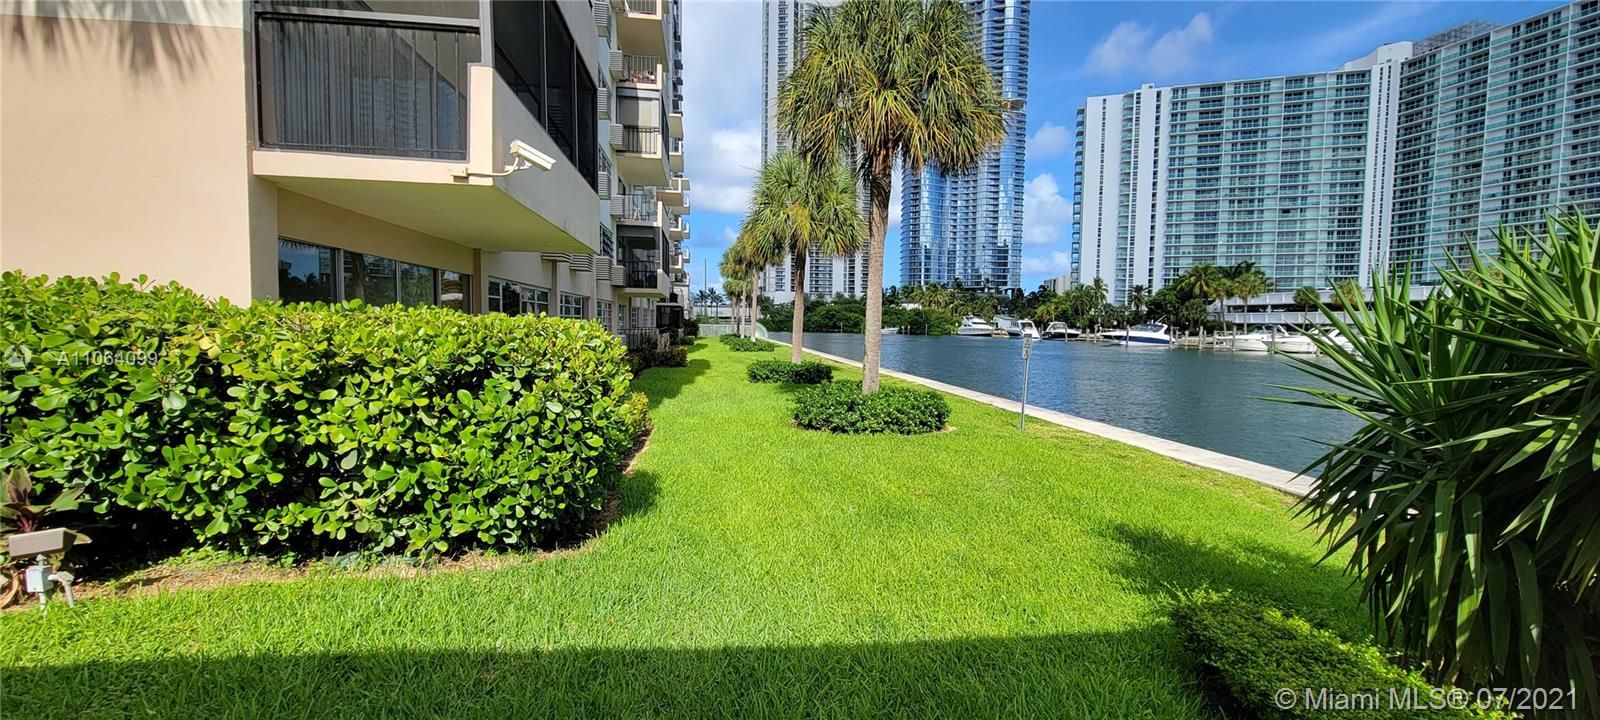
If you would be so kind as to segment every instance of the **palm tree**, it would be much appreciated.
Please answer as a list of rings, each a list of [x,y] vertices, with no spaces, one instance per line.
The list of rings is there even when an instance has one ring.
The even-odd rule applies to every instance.
[[[1270,281],[1261,270],[1252,269],[1230,280],[1229,287],[1234,296],[1240,298],[1243,304],[1242,308],[1245,320],[1243,324],[1243,330],[1248,332],[1248,308],[1250,299],[1257,295],[1265,293],[1270,287]]]
[[[1104,303],[1108,297],[1108,285],[1103,279],[1097,276],[1091,285],[1085,288],[1091,292],[1090,296],[1096,305]]]
[[[1306,320],[1306,315],[1308,310],[1318,308],[1321,302],[1320,294],[1317,289],[1311,286],[1302,286],[1296,290],[1293,296],[1293,302],[1301,308],[1302,320],[1303,325]]]
[[[972,22],[966,9],[955,0],[846,0],[839,7],[822,9],[810,18],[804,36],[805,53],[779,87],[777,118],[802,155],[815,164],[827,164],[848,153],[859,160],[859,171],[870,197],[868,267],[862,391],[871,394],[879,388],[881,349],[883,256],[892,175],[897,157],[907,172],[919,172],[930,162],[947,172],[970,168],[1005,136],[1007,115],[1004,103],[983,56],[974,48]]]
[[[1137,320],[1142,320],[1145,309],[1148,304],[1150,296],[1148,287],[1142,284],[1131,286],[1129,293],[1128,300],[1128,306],[1131,311],[1130,321]]]
[[[1365,293],[1357,281],[1352,278],[1346,278],[1335,282],[1333,290],[1333,304],[1341,308],[1359,307],[1365,304]]]
[[[781,252],[775,252],[772,248],[762,246],[751,240],[748,234],[742,232],[735,242],[724,254],[720,267],[723,277],[738,279],[739,298],[748,303],[748,335],[754,338],[758,304],[757,277],[766,266],[782,260]],[[734,293],[730,291],[730,302]]]
[[[866,229],[858,208],[854,177],[838,162],[812,167],[792,153],[784,152],[770,158],[761,168],[751,200],[749,212],[741,225],[740,242],[748,244],[747,251],[769,262],[779,262],[785,254],[793,258],[793,283],[794,297],[792,319],[791,362],[801,363],[804,322],[806,263],[812,252],[827,258],[858,251]]]
[[[1200,299],[1209,303],[1225,298],[1227,291],[1227,281],[1221,269],[1209,263],[1198,263],[1184,272],[1177,282],[1178,290],[1196,299]]]

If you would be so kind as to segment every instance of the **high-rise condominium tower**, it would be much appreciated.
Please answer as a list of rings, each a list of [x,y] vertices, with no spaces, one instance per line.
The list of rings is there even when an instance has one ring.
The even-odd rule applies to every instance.
[[[900,285],[960,282],[963,286],[994,289],[1019,288],[1021,279],[1026,121],[1024,109],[1027,95],[1029,40],[1029,0],[962,0],[975,21],[977,46],[986,60],[1012,115],[1003,141],[972,169],[946,174],[931,164],[919,173],[902,172],[901,270]]]
[[[1347,277],[1369,286],[1375,272],[1406,268],[1420,284],[1436,281],[1435,267],[1471,242],[1484,246],[1495,228],[1538,221],[1549,211],[1576,206],[1592,212],[1600,202],[1600,1],[1584,0],[1501,27],[1474,21],[1418,41],[1389,44],[1332,72],[1163,87],[1087,99],[1077,118],[1077,184],[1073,238],[1074,275],[1080,283],[1103,279],[1119,303],[1134,284],[1159,289],[1195,264],[1255,262],[1284,296],[1305,285],[1324,289]]]
[[[803,51],[803,32],[807,18],[819,4],[800,0],[769,0],[764,4],[763,25],[763,84],[762,161],[778,153],[791,149],[789,139],[779,130],[776,115],[779,84],[794,67]],[[812,253],[807,260],[805,289],[807,296],[829,298],[839,295],[861,297],[867,288],[867,252],[863,251],[835,257]],[[758,291],[779,303],[793,300],[792,259],[787,258],[781,263],[766,269],[759,278]]]

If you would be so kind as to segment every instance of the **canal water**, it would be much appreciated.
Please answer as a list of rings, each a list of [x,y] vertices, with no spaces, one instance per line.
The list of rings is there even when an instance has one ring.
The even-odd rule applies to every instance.
[[[1320,443],[1349,439],[1359,424],[1345,413],[1273,402],[1264,398],[1294,398],[1300,395],[1273,385],[1320,387],[1324,384],[1300,371],[1287,359],[1266,354],[1123,347],[1076,342],[1036,341],[1030,368],[1029,404],[1062,412],[1294,471],[1303,470],[1326,449]],[[1018,397],[1021,386],[1021,340],[954,336],[937,337],[888,335],[883,337],[883,366],[1008,399]],[[859,361],[863,352],[862,335],[808,332],[805,347]],[[789,333],[772,333],[773,338],[788,341]]]

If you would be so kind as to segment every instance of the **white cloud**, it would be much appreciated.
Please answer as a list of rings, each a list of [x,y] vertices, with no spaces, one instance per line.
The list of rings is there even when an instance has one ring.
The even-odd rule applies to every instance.
[[[1068,273],[1071,268],[1071,260],[1070,253],[1063,251],[1050,252],[1048,257],[1044,258],[1024,257],[1022,265],[1023,273],[1034,274],[1045,274],[1053,277]]]
[[[686,3],[684,9],[684,102],[687,174],[692,184],[691,201],[695,211],[743,215],[747,207],[751,183],[760,162],[761,82],[761,4],[757,3]]]
[[[1157,76],[1169,76],[1188,70],[1202,50],[1210,46],[1215,34],[1215,25],[1209,13],[1201,12],[1193,16],[1185,26],[1169,30],[1157,37],[1155,29],[1133,21],[1121,22],[1093,46],[1085,62],[1083,70],[1091,74],[1113,76],[1135,73]]]
[[[1072,209],[1070,201],[1061,195],[1059,186],[1051,174],[1043,173],[1029,180],[1025,187],[1024,204],[1024,243],[1034,245],[1051,245],[1062,237],[1062,226],[1070,224]]]
[[[893,232],[898,228],[902,218],[901,197],[901,173],[897,171],[893,173],[889,206],[887,215],[888,231]]]
[[[754,128],[714,130],[704,135],[702,148],[696,150],[701,157],[690,175],[692,204],[695,209],[704,208],[715,212],[742,214],[747,210],[751,186],[760,165],[760,132]]]
[[[1027,150],[1029,157],[1041,159],[1056,156],[1068,148],[1070,140],[1070,135],[1066,127],[1046,121],[1034,134],[1028,141]]]
[[[1377,44],[1377,38],[1392,34],[1397,28],[1409,27],[1411,21],[1425,17],[1433,8],[1432,2],[1386,2],[1376,5],[1377,9],[1356,21],[1327,30],[1296,43],[1303,51],[1300,63],[1313,67],[1332,67],[1373,50]]]

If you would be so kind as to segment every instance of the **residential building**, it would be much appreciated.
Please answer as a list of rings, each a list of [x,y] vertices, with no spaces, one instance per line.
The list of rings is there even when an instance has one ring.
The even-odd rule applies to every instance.
[[[762,162],[774,155],[791,149],[789,139],[779,130],[776,117],[778,88],[781,82],[795,66],[804,50],[803,31],[810,14],[821,4],[804,0],[767,0],[763,6],[763,71]],[[862,297],[867,289],[867,249],[836,257],[813,252],[807,260],[806,294],[811,297],[830,298],[837,296]],[[768,268],[758,276],[758,292],[780,303],[793,302],[793,258],[787,258],[782,262]],[[867,208],[866,193],[860,192],[863,211]]]
[[[947,174],[932,163],[918,172],[902,171],[901,255],[900,286],[958,282],[967,287],[990,289],[1020,288],[1025,176],[1026,115],[1029,48],[1029,0],[962,0],[976,24],[976,44],[992,71],[1011,116],[1004,140],[972,169]]]
[[[1327,278],[1362,277],[1384,250],[1392,177],[1381,169],[1392,160],[1400,63],[1411,54],[1411,43],[1395,43],[1331,72],[1165,87],[1147,85],[1128,93],[1088,98],[1077,119],[1078,188],[1074,196],[1075,274],[1080,284],[1103,279],[1113,302],[1124,302],[1131,286],[1160,289],[1194,264],[1254,262],[1279,289],[1321,284]],[[1369,178],[1368,167],[1381,168]]]
[[[1396,162],[1392,264],[1413,268],[1423,283],[1437,282],[1437,269],[1449,255],[1461,255],[1469,238],[1488,249],[1490,232],[1502,225],[1538,224],[1553,209],[1577,207],[1591,216],[1600,211],[1600,2],[1590,0],[1560,7],[1499,28],[1477,27],[1447,35],[1432,51],[1404,63],[1400,91],[1400,123]]]
[[[1550,211],[1573,207],[1600,212],[1600,2],[1585,0],[1500,27],[1474,21],[1417,41],[1388,44],[1331,72],[1161,87],[1087,99],[1077,117],[1077,182],[1072,254],[1077,282],[1103,278],[1119,303],[1133,284],[1162,287],[1196,264],[1253,262],[1268,275],[1274,290],[1251,306],[1289,305],[1293,289],[1306,285],[1325,290],[1346,277],[1369,287],[1377,271],[1406,269],[1421,286],[1437,282],[1437,268],[1472,243],[1486,249],[1496,228],[1539,222]]]
[[[238,0],[182,0],[162,3],[18,3],[0,7],[0,24],[8,42],[0,51],[0,142],[7,150],[0,171],[0,267],[42,274],[149,276],[241,303],[269,299],[448,305],[469,312],[543,313],[599,321],[614,330],[654,329],[674,317],[677,242],[687,231],[682,161],[680,109],[657,98],[645,114],[649,83],[621,80],[628,55],[665,57],[654,81],[657,96],[675,91],[677,0],[628,0],[558,3]],[[654,222],[612,218],[630,207],[621,198],[660,189]]]

